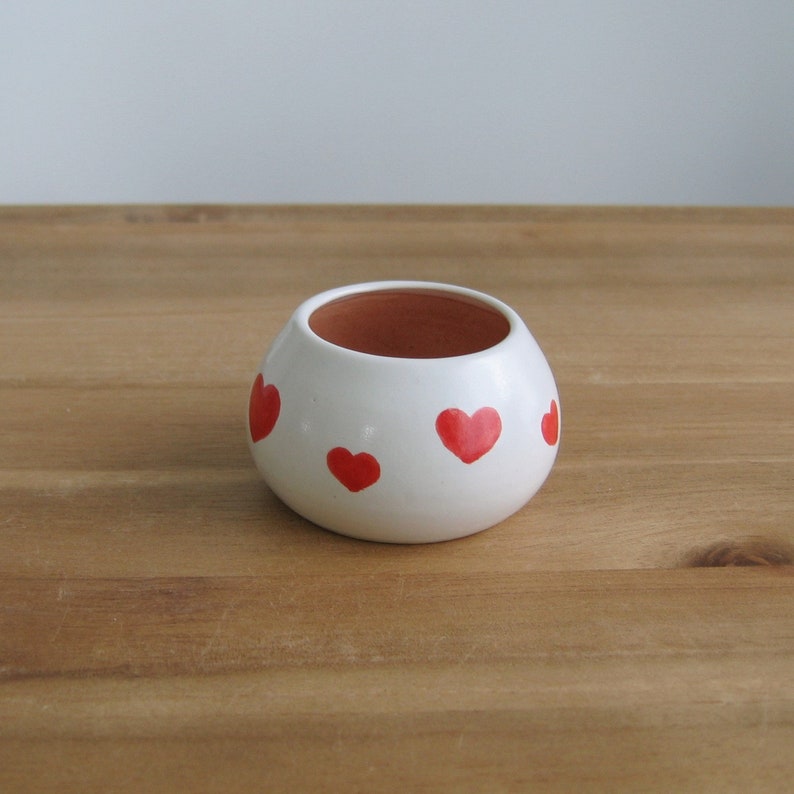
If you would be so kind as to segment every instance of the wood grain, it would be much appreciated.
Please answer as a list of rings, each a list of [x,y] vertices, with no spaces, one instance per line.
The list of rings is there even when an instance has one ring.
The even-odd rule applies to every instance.
[[[786,209],[431,207],[207,207],[0,207],[0,791],[556,791],[788,791],[794,774],[794,412],[794,211]],[[501,297],[524,317],[550,360],[560,387],[564,424],[560,458],[547,484],[526,508],[496,528],[460,541],[423,547],[386,546],[344,539],[310,525],[279,503],[255,475],[246,446],[244,416],[250,378],[268,343],[302,298],[341,283],[400,277],[461,283]]]

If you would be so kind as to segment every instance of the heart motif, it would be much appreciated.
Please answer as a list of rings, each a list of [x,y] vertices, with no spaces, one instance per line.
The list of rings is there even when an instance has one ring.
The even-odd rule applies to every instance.
[[[376,458],[368,453],[362,452],[354,455],[347,449],[343,447],[336,447],[327,452],[327,466],[335,478],[351,492],[359,492],[373,485],[380,477],[380,466]]]
[[[436,419],[436,430],[444,446],[466,464],[471,464],[491,450],[501,434],[502,426],[499,414],[493,407],[482,407],[470,416],[460,409],[450,408],[441,412]]]
[[[541,431],[544,439],[548,445],[553,446],[557,443],[559,435],[559,411],[556,401],[552,400],[550,404],[550,411],[544,414],[541,423]]]
[[[265,383],[261,373],[256,377],[251,390],[249,401],[249,428],[254,444],[268,436],[274,428],[280,412],[281,402],[279,391],[274,385]]]

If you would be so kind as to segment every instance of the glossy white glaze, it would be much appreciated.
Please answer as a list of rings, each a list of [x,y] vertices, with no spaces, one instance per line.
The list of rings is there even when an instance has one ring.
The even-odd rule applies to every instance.
[[[428,282],[390,281],[340,287],[313,297],[300,305],[263,358],[251,395],[248,438],[254,460],[266,483],[287,505],[312,522],[339,533],[369,540],[398,543],[437,542],[469,535],[498,523],[522,507],[537,492],[551,471],[559,445],[559,396],[549,364],[523,321],[512,309],[491,297],[466,288]],[[358,352],[326,341],[312,331],[308,321],[314,311],[331,301],[362,292],[397,289],[432,291],[483,303],[499,311],[509,322],[508,335],[495,345],[475,353],[439,358],[397,358]]]

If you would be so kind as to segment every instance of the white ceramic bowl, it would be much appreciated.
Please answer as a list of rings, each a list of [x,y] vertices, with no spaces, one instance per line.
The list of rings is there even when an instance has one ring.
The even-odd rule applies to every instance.
[[[322,527],[357,538],[396,543],[437,542],[465,536],[495,525],[522,507],[539,490],[554,464],[560,436],[559,398],[552,372],[540,348],[518,315],[501,301],[467,288],[420,281],[389,281],[346,286],[319,294],[300,305],[265,355],[251,390],[249,406],[249,444],[257,467],[274,493],[296,512]]]

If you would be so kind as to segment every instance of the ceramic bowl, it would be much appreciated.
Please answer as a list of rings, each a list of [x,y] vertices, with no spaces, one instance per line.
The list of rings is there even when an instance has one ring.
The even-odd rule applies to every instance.
[[[310,521],[338,533],[362,539],[396,543],[426,543],[462,537],[495,525],[522,507],[539,490],[554,464],[560,437],[559,398],[553,375],[542,351],[519,316],[502,302],[468,288],[421,281],[389,281],[346,286],[321,293],[300,305],[265,355],[253,384],[249,404],[249,442],[254,461],[267,484],[283,502]]]

